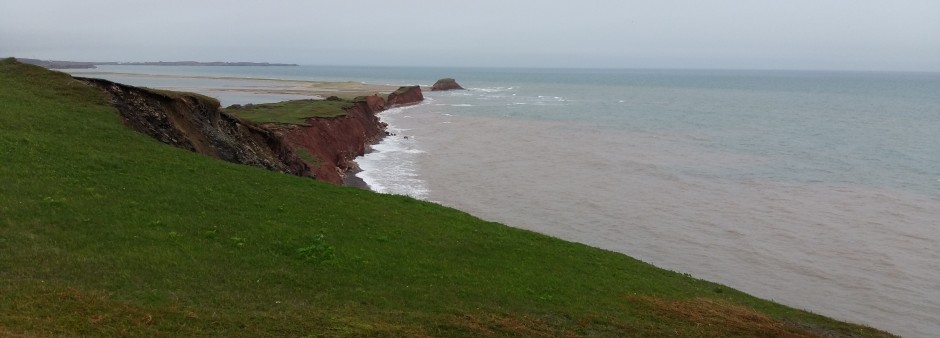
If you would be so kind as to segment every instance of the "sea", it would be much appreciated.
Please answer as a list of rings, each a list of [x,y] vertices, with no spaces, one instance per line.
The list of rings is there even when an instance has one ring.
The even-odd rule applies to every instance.
[[[391,134],[356,161],[362,171],[356,174],[376,192],[405,195],[461,209],[482,218],[625,254],[655,265],[733,287],[759,297],[842,320],[868,325],[907,337],[940,337],[940,73],[719,70],[446,68],[301,66],[297,67],[176,67],[108,66],[89,71],[72,71],[82,76],[100,75],[125,83],[171,89],[244,85],[228,77],[430,85],[438,78],[453,77],[468,90],[425,93],[425,102],[380,113]],[[283,100],[294,96],[273,97],[206,89],[226,104]],[[113,73],[164,75],[160,77],[118,75]],[[205,78],[172,78],[165,75],[200,76]]]

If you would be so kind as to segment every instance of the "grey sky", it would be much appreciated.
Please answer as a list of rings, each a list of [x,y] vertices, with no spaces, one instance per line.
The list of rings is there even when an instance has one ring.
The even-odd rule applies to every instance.
[[[159,1],[98,0],[86,1],[0,0],[0,56],[86,61],[165,61],[186,60],[209,61],[258,61],[332,65],[491,66],[570,67],[802,69],[905,70],[940,71],[940,0],[795,0],[627,1],[623,0],[535,1],[490,0],[331,1],[295,0],[254,2],[238,1],[163,0]]]

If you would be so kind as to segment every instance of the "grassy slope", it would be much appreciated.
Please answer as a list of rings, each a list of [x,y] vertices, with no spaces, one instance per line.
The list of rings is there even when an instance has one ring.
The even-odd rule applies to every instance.
[[[4,61],[0,65],[0,229],[0,336],[112,335],[339,336],[624,336],[708,336],[799,335],[791,323],[821,331],[876,335],[876,331],[834,321],[748,296],[729,288],[660,269],[625,256],[481,220],[458,211],[404,197],[381,195],[223,162],[164,145],[122,127],[116,112],[105,105],[101,94],[61,74]]]
[[[351,106],[351,102],[345,101],[311,100],[293,100],[275,103],[261,104],[246,106],[233,106],[226,108],[226,111],[235,115],[241,118],[257,122],[275,122],[293,124],[305,124],[308,117],[334,117],[346,115],[344,108]]]
[[[419,86],[402,86],[400,87],[391,94],[394,94],[399,95],[403,94],[407,92],[413,88]]]

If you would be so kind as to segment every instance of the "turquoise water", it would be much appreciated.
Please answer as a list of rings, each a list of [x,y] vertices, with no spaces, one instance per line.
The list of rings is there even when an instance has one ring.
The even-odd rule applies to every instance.
[[[758,296],[841,319],[867,324],[907,336],[939,336],[940,328],[940,222],[940,73],[915,73],[679,70],[595,70],[333,67],[145,67],[114,66],[98,71],[193,76],[218,76],[429,85],[437,78],[454,77],[469,91],[427,92],[425,103],[384,112],[381,116],[394,134],[358,161],[364,171],[359,175],[377,191],[409,195],[453,206],[481,217],[620,252],[663,267],[732,286]],[[279,99],[241,94],[221,99],[225,104]],[[200,87],[196,84],[161,78],[150,85],[158,87]],[[229,78],[229,86],[245,85]]]

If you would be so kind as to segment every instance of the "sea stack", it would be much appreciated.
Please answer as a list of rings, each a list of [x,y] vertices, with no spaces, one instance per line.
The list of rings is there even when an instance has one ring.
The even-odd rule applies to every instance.
[[[465,89],[459,85],[453,78],[445,78],[439,80],[431,87],[431,91],[439,91],[456,90],[460,90]]]

